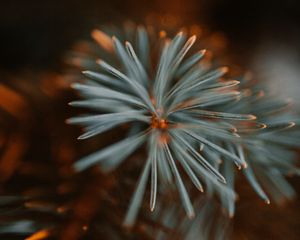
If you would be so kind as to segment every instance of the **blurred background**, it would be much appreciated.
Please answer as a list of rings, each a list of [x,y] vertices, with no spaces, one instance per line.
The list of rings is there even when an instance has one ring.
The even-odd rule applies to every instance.
[[[60,181],[58,175],[68,176],[70,166],[75,158],[91,149],[82,150],[74,143],[79,129],[67,128],[64,124],[64,119],[73,115],[73,110],[67,107],[67,102],[74,98],[73,93],[65,90],[69,86],[61,77],[65,69],[63,55],[80,39],[88,38],[92,29],[103,24],[116,24],[129,20],[143,24],[148,16],[159,16],[167,25],[176,22],[181,26],[196,24],[207,27],[211,31],[221,35],[225,43],[226,51],[230,53],[231,61],[255,73],[263,80],[268,82],[273,93],[286,98],[293,98],[297,111],[300,106],[300,2],[296,0],[253,0],[249,1],[231,0],[176,0],[168,1],[154,0],[150,1],[142,0],[62,0],[58,1],[50,0],[20,0],[0,1],[0,89],[1,125],[0,143],[4,142],[2,136],[10,135],[9,142],[4,144],[6,150],[1,150],[0,166],[6,166],[4,170],[0,170],[3,186],[0,190],[1,194],[24,192],[19,179],[26,179],[26,186],[32,185],[37,179],[22,178],[31,174],[33,161],[36,165],[39,161],[50,162],[54,159],[64,162],[59,169],[44,167],[36,167],[40,173],[37,178],[44,172],[50,172],[54,175],[42,181],[53,186]],[[300,226],[299,199],[281,208],[274,206],[267,207],[259,202],[253,206],[248,203],[240,204],[234,223],[237,227],[236,239],[298,239]],[[292,181],[296,189],[300,192],[299,178]],[[14,159],[7,167],[3,158]],[[257,207],[259,213],[252,211],[249,215],[249,207]],[[247,193],[241,193],[242,200],[249,197]],[[75,238],[66,227],[71,240]],[[17,161],[21,158],[26,162],[21,164]],[[18,130],[17,134],[11,130]],[[72,224],[70,219],[70,230]]]
[[[175,15],[181,24],[195,24],[200,23],[208,26],[211,31],[223,32],[228,39],[228,48],[238,63],[243,65],[247,68],[258,72],[271,82],[275,92],[292,97],[299,103],[300,99],[298,94],[300,84],[298,79],[299,73],[300,30],[299,26],[300,16],[300,1],[292,0],[283,1],[279,0],[246,1],[230,0],[184,0],[164,1],[128,0],[124,1],[118,0],[105,1],[101,0],[70,0],[54,1],[48,0],[42,1],[32,0],[24,1],[13,0],[9,1],[1,1],[0,5],[1,9],[0,22],[1,37],[0,52],[1,57],[0,62],[0,68],[13,70],[27,68],[61,70],[61,55],[77,40],[89,34],[90,30],[97,25],[107,23],[117,23],[128,19],[138,22],[145,22],[145,17],[152,13],[161,16]]]

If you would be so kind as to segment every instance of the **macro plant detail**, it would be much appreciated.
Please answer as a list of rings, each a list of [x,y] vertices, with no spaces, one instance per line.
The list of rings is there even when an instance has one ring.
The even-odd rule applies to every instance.
[[[184,1],[180,0],[164,1],[119,0],[101,1],[3,1],[0,19],[1,36],[0,83],[0,240],[192,240],[287,240],[299,239],[300,233],[300,60],[299,1],[260,1],[259,5],[251,1]]]
[[[120,62],[115,67],[101,59],[96,60],[97,66],[90,64],[93,71],[88,70],[82,71],[88,80],[84,83],[76,83],[72,85],[85,100],[70,102],[71,106],[90,108],[98,113],[76,117],[69,119],[67,123],[83,125],[86,131],[78,139],[85,139],[99,134],[123,124],[131,123],[128,135],[125,139],[80,159],[75,165],[76,169],[80,171],[97,164],[104,170],[111,170],[115,168],[132,153],[144,143],[146,143],[148,151],[144,168],[131,202],[125,224],[132,224],[142,200],[148,178],[151,174],[151,186],[150,209],[154,210],[159,189],[158,180],[163,184],[176,184],[185,210],[189,217],[193,217],[195,213],[187,190],[177,165],[182,167],[198,190],[203,191],[203,183],[215,189],[223,199],[235,199],[234,191],[226,185],[226,180],[219,170],[220,157],[233,162],[239,169],[247,167],[245,160],[239,157],[228,148],[219,143],[225,142],[230,145],[240,140],[236,128],[233,124],[240,122],[252,122],[256,117],[251,114],[230,113],[221,108],[230,102],[236,103],[242,95],[236,89],[239,81],[226,79],[224,76],[227,71],[226,66],[212,70],[203,61],[205,50],[192,51],[197,36],[188,37],[182,32],[178,33],[173,39],[169,39],[164,32],[160,32],[156,38],[150,37],[144,27],[138,27],[136,34],[136,41],[134,47],[130,42],[126,41],[124,46],[117,37],[112,37],[97,29],[92,34],[101,47],[112,55],[111,62]]]

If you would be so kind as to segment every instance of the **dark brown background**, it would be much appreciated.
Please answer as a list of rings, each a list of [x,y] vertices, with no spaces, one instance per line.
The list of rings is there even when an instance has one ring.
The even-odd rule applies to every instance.
[[[264,42],[272,40],[281,44],[292,46],[297,55],[297,61],[300,61],[300,43],[300,3],[296,0],[253,0],[249,1],[229,0],[182,0],[162,1],[156,0],[152,1],[142,0],[112,0],[108,1],[100,0],[62,0],[58,1],[48,0],[39,1],[35,0],[12,0],[8,1],[2,0],[0,4],[0,30],[1,34],[0,55],[0,66],[6,68],[18,68],[28,66],[36,68],[58,68],[61,54],[69,47],[72,42],[88,33],[93,26],[100,23],[118,22],[127,19],[139,22],[143,20],[147,13],[175,14],[186,23],[205,23],[213,30],[224,31],[230,41],[230,50],[246,63],[245,58]]]

